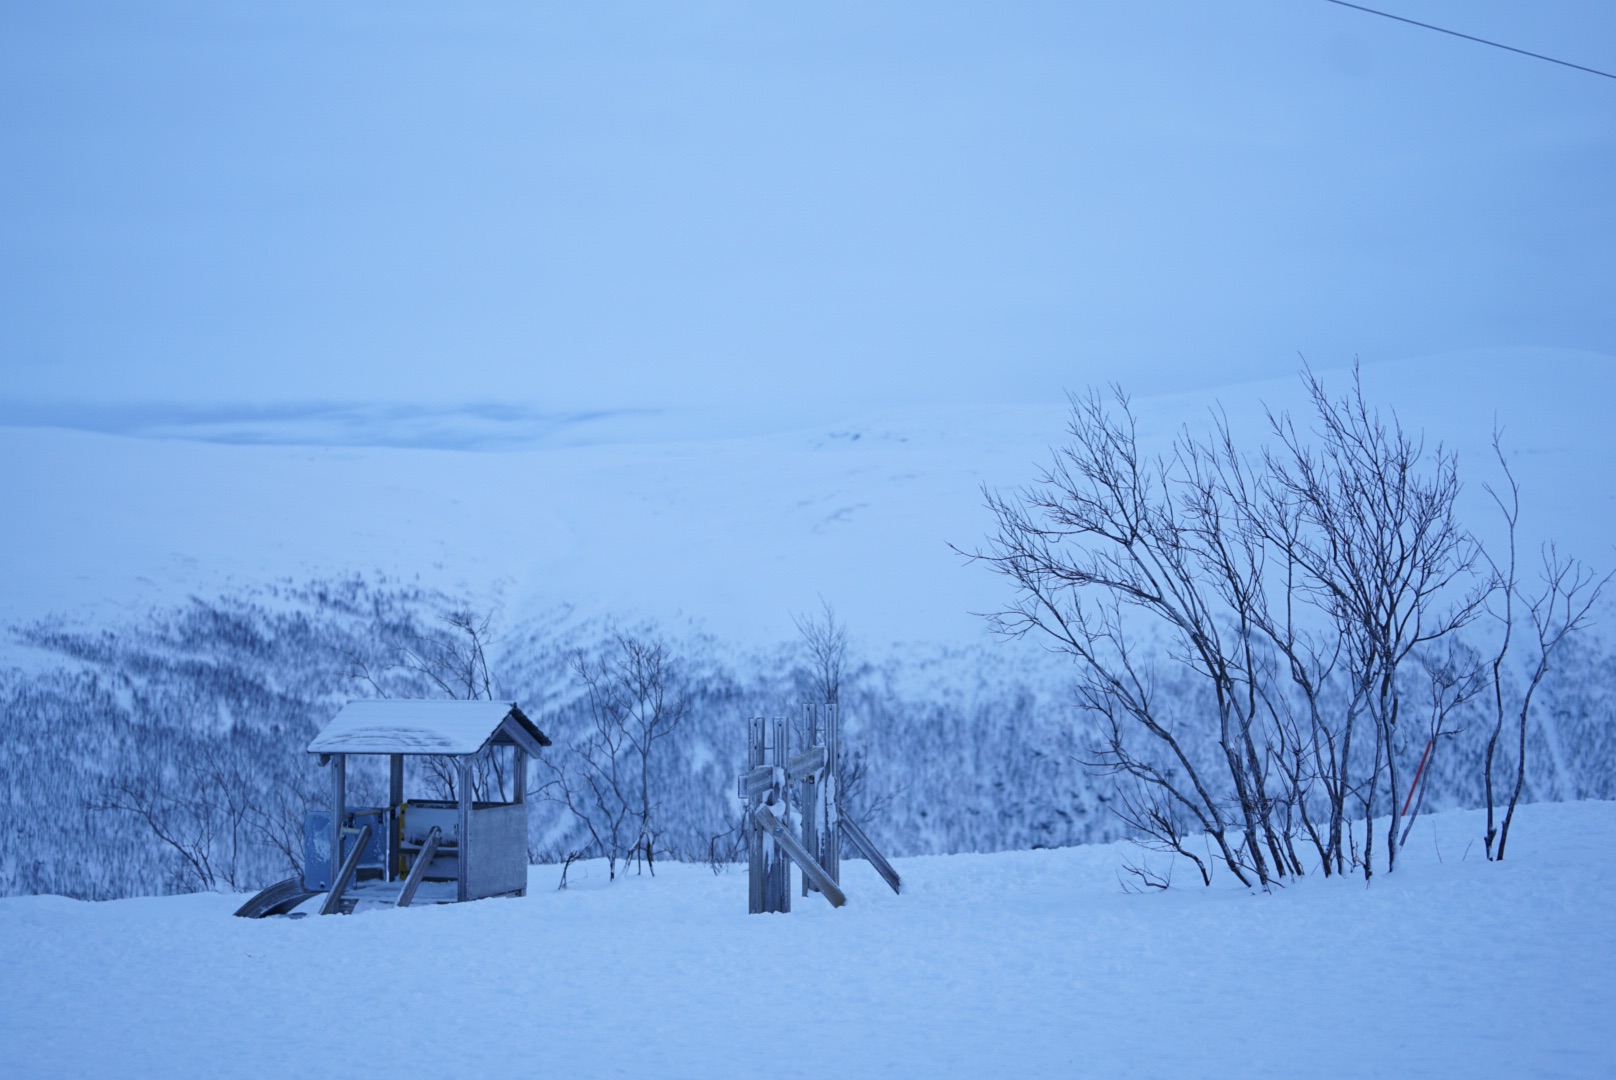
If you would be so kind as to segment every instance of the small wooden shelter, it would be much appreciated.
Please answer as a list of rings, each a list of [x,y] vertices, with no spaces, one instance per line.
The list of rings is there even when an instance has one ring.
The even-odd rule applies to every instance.
[[[330,809],[310,811],[305,820],[304,874],[267,888],[236,913],[252,917],[284,913],[323,891],[327,896],[320,913],[347,911],[363,899],[409,906],[427,881],[440,883],[421,898],[449,902],[525,893],[527,870],[526,762],[551,742],[512,701],[407,700],[387,699],[350,701],[307,746],[331,772]],[[386,807],[349,806],[347,776],[349,755],[385,755],[389,762],[389,789]],[[445,758],[453,768],[455,800],[406,800],[404,759],[408,756]],[[514,791],[510,801],[475,801],[474,769],[479,756],[509,752]]]

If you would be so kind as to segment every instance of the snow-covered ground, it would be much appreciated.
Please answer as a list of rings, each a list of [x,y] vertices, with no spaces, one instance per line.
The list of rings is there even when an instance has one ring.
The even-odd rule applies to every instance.
[[[601,866],[574,868],[572,888],[556,892],[554,868],[534,868],[528,898],[337,917],[254,922],[230,917],[240,896],[206,895],[85,903],[44,896],[0,899],[0,1016],[6,1073],[18,1076],[589,1076],[733,1077],[884,1076],[1607,1077],[1616,1074],[1616,968],[1616,803],[1527,805],[1518,815],[1507,862],[1489,865],[1480,855],[1481,815],[1455,812],[1421,820],[1394,875],[1301,883],[1270,896],[1246,892],[1221,879],[1208,891],[1183,879],[1168,893],[1127,894],[1117,885],[1120,862],[1139,853],[1117,846],[898,860],[906,893],[894,897],[862,862],[843,868],[850,901],[842,911],[799,898],[791,915],[747,916],[744,873],[677,864],[608,884]]]

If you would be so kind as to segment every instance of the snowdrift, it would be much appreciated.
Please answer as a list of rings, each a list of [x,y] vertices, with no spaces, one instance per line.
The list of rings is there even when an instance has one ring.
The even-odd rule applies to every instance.
[[[240,896],[214,894],[87,903],[46,896],[0,899],[0,1013],[7,1030],[7,1068],[17,1075],[219,1076],[491,1075],[726,1077],[893,1076],[1608,1076],[1616,1071],[1616,1041],[1609,1026],[1616,948],[1616,803],[1525,806],[1508,862],[1488,865],[1480,856],[1481,815],[1461,811],[1422,818],[1395,875],[1302,882],[1268,896],[1234,888],[1229,879],[1140,896],[1119,888],[1120,862],[1138,853],[1115,846],[900,860],[905,895],[893,896],[865,864],[846,863],[847,908],[802,901],[790,915],[745,916],[745,874],[676,864],[607,885],[603,873],[574,866],[570,889],[556,892],[554,868],[534,868],[529,897],[436,908],[257,922],[229,917]]]

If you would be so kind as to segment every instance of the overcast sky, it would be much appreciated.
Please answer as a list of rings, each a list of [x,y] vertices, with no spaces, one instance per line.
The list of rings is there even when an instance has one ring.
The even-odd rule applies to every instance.
[[[685,408],[764,414],[929,401],[1040,401],[1097,378],[1164,390],[1294,370],[1299,351],[1321,366],[1481,348],[1545,346],[1616,353],[1616,83],[1312,0],[1149,0],[1047,4],[596,4],[8,3],[0,22],[0,421],[198,407],[272,411],[321,403],[515,407],[542,412]],[[1382,0],[1390,10],[1606,70],[1616,70],[1616,4],[1592,0]]]

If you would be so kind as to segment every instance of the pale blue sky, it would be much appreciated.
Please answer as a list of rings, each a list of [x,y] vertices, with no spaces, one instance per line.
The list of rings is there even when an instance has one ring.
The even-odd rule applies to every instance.
[[[1086,381],[1120,379],[1144,391],[1292,371],[1299,351],[1323,366],[1477,348],[1547,346],[1616,354],[1616,83],[1309,0],[1021,4],[223,4],[12,3],[0,18],[0,420],[117,426],[111,418],[194,410],[293,411],[320,402],[430,408],[496,404],[556,417],[597,410],[670,408],[768,416],[924,401],[1043,401]],[[1616,69],[1616,4],[1384,0],[1391,10],[1604,69]]]

